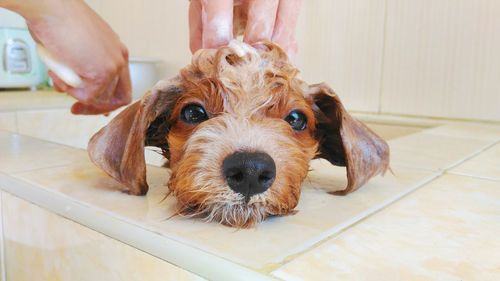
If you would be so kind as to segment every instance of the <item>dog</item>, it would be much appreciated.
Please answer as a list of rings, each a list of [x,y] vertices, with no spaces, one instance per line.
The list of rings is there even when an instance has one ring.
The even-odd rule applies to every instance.
[[[292,214],[299,200],[301,185],[309,171],[309,162],[315,158],[323,158],[335,165],[346,166],[348,183],[344,190],[334,192],[338,195],[347,194],[359,188],[373,176],[385,173],[389,166],[389,149],[387,143],[347,112],[333,90],[325,84],[308,85],[297,77],[298,71],[289,61],[284,51],[272,42],[262,42],[256,48],[238,41],[232,41],[229,45],[221,48],[200,50],[193,55],[192,63],[180,71],[178,76],[167,81],[160,81],[139,101],[129,106],[90,139],[88,150],[91,160],[117,181],[123,184],[122,191],[135,195],[144,195],[148,190],[144,152],[145,146],[159,147],[168,161],[172,173],[167,187],[177,200],[178,213],[187,216],[200,217],[226,225],[241,228],[251,227],[268,217]]]

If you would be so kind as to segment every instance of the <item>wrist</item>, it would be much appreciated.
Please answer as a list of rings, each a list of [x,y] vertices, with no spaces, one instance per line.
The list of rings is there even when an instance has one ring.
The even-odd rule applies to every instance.
[[[41,17],[47,16],[60,9],[68,0],[0,0],[0,7],[13,11],[24,17],[27,21],[31,21]]]

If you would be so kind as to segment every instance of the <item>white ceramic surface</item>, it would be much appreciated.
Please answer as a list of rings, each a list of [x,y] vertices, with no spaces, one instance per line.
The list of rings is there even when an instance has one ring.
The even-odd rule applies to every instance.
[[[132,86],[132,94],[134,99],[140,98],[148,91],[158,82],[159,78],[158,72],[158,68],[161,62],[157,60],[137,57],[133,57],[129,59],[129,69],[131,78]]]

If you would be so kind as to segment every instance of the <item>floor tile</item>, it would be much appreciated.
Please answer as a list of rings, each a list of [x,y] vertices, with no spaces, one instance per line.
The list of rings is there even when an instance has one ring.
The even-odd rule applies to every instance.
[[[404,136],[413,134],[419,132],[423,130],[424,129],[419,127],[405,126],[392,125],[373,123],[365,123],[369,128],[375,132],[381,137],[386,140],[388,140],[398,138]]]
[[[424,169],[434,171],[447,169],[455,165],[481,151],[495,142],[489,139],[479,139],[442,135],[430,133],[426,130],[422,132],[388,141],[391,151],[391,161],[392,165]]]
[[[15,112],[0,112],[0,130],[3,130],[12,132],[16,132],[16,127],[17,129],[16,122],[16,117]]]
[[[5,92],[0,92],[0,111],[13,111],[35,109],[60,108],[65,108],[68,112],[72,104],[77,101],[69,95],[52,91],[9,91]]]
[[[384,177],[376,177],[360,190],[348,196],[333,196],[326,192],[340,189],[345,186],[345,169],[331,166],[323,161],[314,161],[313,166],[314,170],[304,184],[301,198],[296,215],[269,219],[254,229],[238,230],[213,223],[206,223],[199,220],[172,216],[175,212],[175,197],[165,197],[167,191],[165,184],[170,176],[167,169],[148,166],[148,181],[151,189],[145,197],[129,196],[117,191],[120,185],[83,158],[79,163],[65,166],[15,174],[18,178],[51,190],[62,193],[75,200],[92,205],[102,210],[168,237],[254,269],[266,271],[290,256],[302,251],[317,242],[359,220],[374,211],[383,207],[437,175],[427,171],[405,168],[393,167],[395,176],[389,173]]]
[[[0,172],[9,173],[45,168],[73,163],[88,158],[85,151],[75,149],[62,145],[47,142],[31,138],[5,132],[0,132]]]
[[[75,115],[71,114],[69,110],[65,109],[54,109],[52,110],[41,110],[21,111],[17,113],[18,125],[18,130],[19,134],[56,143],[79,148],[86,149],[90,138],[99,130],[110,122],[121,110],[116,111],[107,116],[89,116]],[[165,159],[159,154],[154,152],[155,148],[146,148],[146,163],[157,166],[161,166],[165,163]]]
[[[20,111],[17,113],[18,125],[18,130],[19,134],[37,138],[66,145],[85,149],[91,136],[109,122],[117,114],[115,113],[106,117],[102,115],[96,116],[74,115],[67,109],[53,109],[51,110],[42,110]]]
[[[500,125],[487,124],[481,123],[456,123],[429,129],[425,132],[432,134],[444,136],[483,140],[498,141],[500,140]]]
[[[5,275],[5,269],[4,264],[5,266],[5,262],[4,253],[5,255],[4,248],[4,233],[3,224],[2,213],[3,215],[2,208],[2,192],[0,192],[0,280],[6,280]]]
[[[32,204],[6,193],[2,193],[2,198],[4,210],[5,251],[7,274],[7,279],[19,281],[26,280],[158,280],[204,280],[196,275],[113,239],[64,218],[58,216]]]
[[[456,167],[450,170],[450,173],[466,175],[488,179],[500,181],[500,142],[494,146],[482,152],[478,155],[468,160]]]
[[[500,280],[500,241],[498,237],[500,230],[500,183],[496,182],[454,175],[445,175],[376,214],[355,225],[333,238],[312,249],[273,272],[276,277],[287,280]]]

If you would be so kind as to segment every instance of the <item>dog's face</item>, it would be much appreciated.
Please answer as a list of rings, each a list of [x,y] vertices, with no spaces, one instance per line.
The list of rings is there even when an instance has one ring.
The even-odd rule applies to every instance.
[[[285,215],[291,213],[299,200],[301,185],[308,172],[310,159],[319,156],[337,165],[347,166],[348,186],[339,194],[344,194],[356,189],[374,175],[385,172],[388,166],[389,151],[386,143],[347,113],[334,93],[325,85],[308,85],[296,77],[297,71],[288,61],[283,51],[274,44],[264,42],[261,49],[255,49],[243,43],[233,41],[229,46],[214,50],[201,50],[194,55],[192,64],[182,70],[179,76],[169,81],[159,82],[151,92],[125,110],[93,137],[89,145],[89,153],[95,163],[124,185],[124,191],[134,194],[143,194],[148,190],[145,178],[144,145],[160,147],[168,159],[172,172],[168,187],[176,197],[181,214],[201,217],[236,227],[248,227],[271,215]]]

